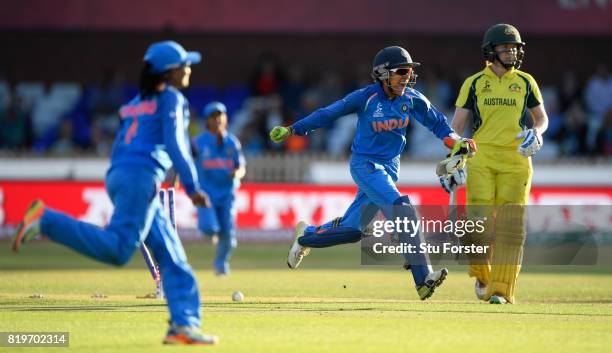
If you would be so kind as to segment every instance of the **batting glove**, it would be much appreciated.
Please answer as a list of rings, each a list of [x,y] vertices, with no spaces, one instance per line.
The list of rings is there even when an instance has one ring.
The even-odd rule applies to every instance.
[[[439,177],[439,181],[443,189],[448,193],[455,191],[458,186],[465,185],[466,181],[466,174],[464,169],[459,169],[451,174],[444,175]]]
[[[527,130],[523,131],[516,136],[517,139],[523,138],[523,142],[521,144],[517,149],[518,153],[519,153],[525,157],[529,157],[533,155],[540,150],[543,144],[543,140],[542,137],[536,129],[534,128]]]
[[[291,127],[275,126],[270,132],[270,138],[273,142],[278,143],[285,141],[287,138],[293,134],[293,128]]]

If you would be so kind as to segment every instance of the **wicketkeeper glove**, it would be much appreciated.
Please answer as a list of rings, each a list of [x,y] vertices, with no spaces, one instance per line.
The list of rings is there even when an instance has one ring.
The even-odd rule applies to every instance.
[[[285,141],[287,138],[293,134],[293,129],[291,126],[287,127],[279,126],[275,126],[270,132],[270,138],[273,142],[278,143]]]
[[[472,139],[468,138],[458,138],[459,136],[453,133],[451,136],[444,138],[444,143],[447,147],[451,149],[450,156],[461,155],[465,155],[469,158],[473,157],[477,150],[476,142]],[[451,137],[454,135],[456,138]]]
[[[542,137],[536,129],[534,128],[527,130],[523,131],[516,136],[517,139],[523,138],[523,142],[521,144],[517,149],[520,154],[526,157],[530,157],[540,150],[543,144],[543,140]]]
[[[465,185],[466,181],[466,174],[464,169],[459,169],[455,172],[450,174],[444,175],[439,177],[439,181],[444,190],[448,193],[455,191],[458,186]]]
[[[436,174],[440,177],[455,173],[457,171],[464,168],[467,158],[473,157],[477,151],[477,147],[475,141],[467,138],[455,139],[451,137],[444,138],[445,145],[451,149],[451,151],[445,160],[438,163],[436,167]]]

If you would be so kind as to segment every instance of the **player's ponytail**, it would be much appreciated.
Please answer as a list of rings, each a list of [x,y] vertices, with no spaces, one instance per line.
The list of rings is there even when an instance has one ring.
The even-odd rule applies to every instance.
[[[164,82],[165,73],[153,73],[151,64],[146,61],[140,75],[139,84],[140,98],[145,99],[152,98],[157,93],[157,88],[160,83]]]

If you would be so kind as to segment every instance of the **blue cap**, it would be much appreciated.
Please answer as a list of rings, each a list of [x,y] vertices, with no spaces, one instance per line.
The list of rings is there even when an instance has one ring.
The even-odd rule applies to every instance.
[[[162,73],[166,71],[189,63],[196,64],[201,61],[201,53],[193,51],[187,52],[179,43],[172,41],[164,41],[160,42],[157,42],[150,45],[147,50],[144,57],[144,61],[149,62],[152,66],[153,72],[158,73]]]
[[[216,101],[208,103],[205,107],[204,107],[202,115],[203,117],[207,117],[211,115],[212,113],[217,112],[226,113],[227,111],[226,107],[223,103]]]

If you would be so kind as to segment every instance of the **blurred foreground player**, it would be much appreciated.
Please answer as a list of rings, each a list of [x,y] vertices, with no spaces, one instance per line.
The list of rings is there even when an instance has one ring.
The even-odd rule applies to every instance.
[[[245,160],[241,150],[241,144],[235,136],[227,132],[227,111],[225,105],[219,102],[212,102],[205,106],[202,114],[206,121],[206,130],[194,139],[194,148],[196,156],[196,166],[200,180],[205,180],[203,187],[210,197],[212,207],[198,207],[198,228],[204,235],[209,236],[217,235],[217,248],[214,266],[216,275],[221,276],[229,275],[230,271],[229,261],[233,250],[236,246],[236,215],[235,196],[241,180],[245,174]]]
[[[494,304],[513,303],[516,283],[520,271],[526,234],[524,218],[530,190],[532,173],[531,157],[543,146],[542,134],[547,130],[548,120],[537,83],[531,75],[519,70],[524,57],[524,44],[517,29],[509,24],[496,24],[485,32],[482,48],[486,64],[484,69],[466,79],[461,88],[456,103],[456,110],[451,125],[455,131],[462,132],[469,117],[473,116],[473,139],[477,142],[479,149],[477,156],[468,160],[467,196],[468,211],[472,217],[488,217],[485,238],[494,233],[493,253],[484,259],[470,259],[469,275],[476,278],[475,290],[478,298]]]
[[[99,261],[110,264],[123,265],[127,263],[136,249],[144,242],[152,252],[159,266],[170,315],[170,327],[164,340],[168,344],[213,344],[217,342],[217,337],[202,334],[199,289],[180,240],[165,213],[157,196],[167,171],[173,166],[177,171],[186,190],[194,205],[205,206],[209,204],[207,194],[201,190],[191,153],[186,132],[189,121],[188,102],[179,90],[188,87],[191,71],[190,65],[200,62],[201,56],[196,52],[187,52],[178,43],[167,41],[152,44],[145,53],[144,64],[140,80],[140,93],[120,109],[121,127],[113,146],[110,168],[107,173],[105,183],[110,198],[114,206],[114,211],[109,224],[104,228],[82,222],[44,206],[41,200],[34,201],[19,225],[13,240],[13,250],[17,251],[25,243],[39,234],[45,234],[52,240]]]
[[[391,220],[397,217],[412,219],[416,217],[409,198],[400,194],[395,184],[398,179],[400,156],[406,145],[406,129],[411,119],[418,121],[430,130],[450,148],[455,152],[461,148],[466,151],[475,149],[471,142],[456,135],[447,123],[446,117],[442,114],[419,92],[411,88],[417,78],[412,69],[420,64],[413,62],[408,52],[401,47],[393,46],[382,49],[374,58],[372,76],[375,82],[350,94],[329,106],[318,110],[289,127],[275,126],[270,135],[273,142],[280,142],[292,135],[304,135],[318,128],[326,126],[341,117],[351,113],[358,114],[357,131],[353,141],[350,163],[350,172],[359,189],[355,199],[344,215],[317,227],[300,222],[295,229],[295,240],[290,250],[287,262],[290,268],[296,268],[312,248],[320,248],[359,241],[364,235],[364,224],[361,213],[364,207],[382,209],[387,219]],[[434,273],[427,254],[404,254],[406,267],[411,269],[419,297],[424,300],[431,296],[436,288],[442,284],[448,272],[445,268]],[[410,244],[419,248],[420,236],[410,237],[405,234],[398,237],[401,242]]]

